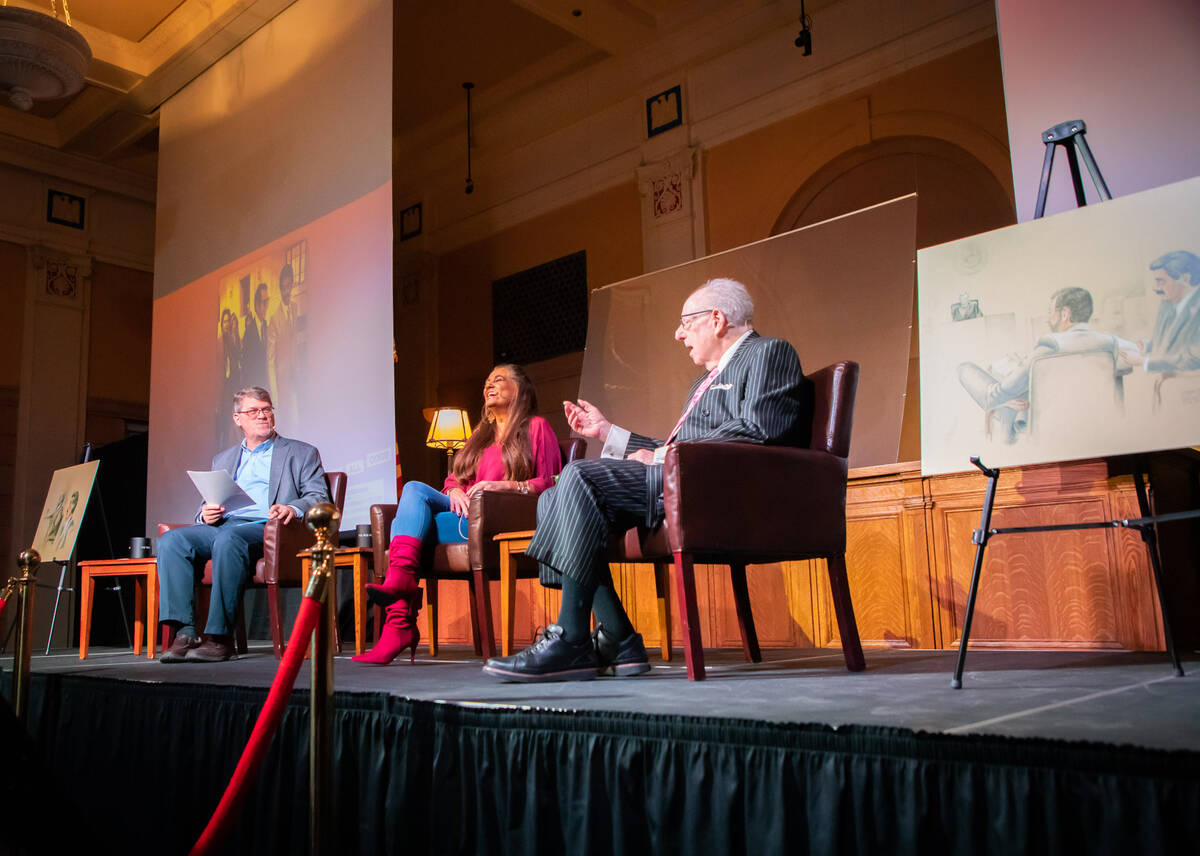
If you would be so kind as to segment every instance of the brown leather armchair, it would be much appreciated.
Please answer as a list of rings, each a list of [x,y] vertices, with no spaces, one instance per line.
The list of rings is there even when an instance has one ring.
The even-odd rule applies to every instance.
[[[728,564],[746,659],[756,663],[762,659],[751,612],[745,570],[747,564],[825,558],[847,669],[860,672],[865,666],[851,601],[845,565],[847,460],[859,366],[853,362],[839,362],[807,376],[813,399],[812,436],[808,448],[722,443],[680,443],[669,448],[664,465],[664,522],[652,530],[636,527],[614,544],[611,556],[613,562],[654,562],[660,587],[660,614],[665,606],[666,562],[673,562],[689,679],[701,680],[705,677],[693,567],[694,563]]]
[[[429,628],[429,646],[431,655],[436,657],[438,648],[438,580],[462,580],[470,583],[470,615],[475,652],[485,657],[495,656],[495,639],[491,614],[489,580],[499,578],[499,546],[493,538],[497,533],[535,529],[537,496],[509,491],[485,490],[472,495],[468,515],[468,541],[464,543],[441,544],[431,547],[422,563],[420,574],[425,583]],[[391,525],[397,510],[397,504],[376,504],[370,510],[375,574],[381,578],[387,567]],[[564,463],[583,457],[586,453],[586,439],[573,438],[566,443],[560,444]],[[524,559],[517,563],[517,575],[522,578],[537,577],[537,566],[532,560]]]
[[[277,659],[282,657],[284,646],[282,611],[279,592],[279,587],[299,587],[301,583],[301,561],[296,555],[315,543],[315,536],[301,516],[286,524],[273,520],[265,524],[263,555],[257,562],[253,575],[246,583],[247,587],[266,588],[274,652]],[[345,472],[325,472],[326,479],[332,501],[339,511],[343,511],[348,479]],[[202,616],[207,614],[208,598],[212,583],[212,562],[205,563],[203,575],[199,584],[203,596],[197,599],[198,606],[203,605],[197,612],[197,626],[201,626]],[[235,628],[237,653],[246,654],[247,645],[244,615],[240,603]],[[168,530],[184,524],[161,524],[157,525],[159,538]],[[171,642],[165,633],[163,639],[164,650]]]

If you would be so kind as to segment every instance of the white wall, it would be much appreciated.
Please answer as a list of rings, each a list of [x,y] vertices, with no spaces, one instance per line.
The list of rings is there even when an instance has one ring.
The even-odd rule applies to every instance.
[[[1143,0],[1137,3],[1112,0],[997,0],[997,13],[1018,220],[1032,219],[1044,153],[1039,133],[1066,120],[1083,119],[1087,125],[1086,140],[1114,197],[1200,175],[1200,4],[1194,0]],[[1076,206],[1064,150],[1056,153],[1046,215]],[[1084,171],[1084,184],[1090,202],[1096,201],[1095,187]]]

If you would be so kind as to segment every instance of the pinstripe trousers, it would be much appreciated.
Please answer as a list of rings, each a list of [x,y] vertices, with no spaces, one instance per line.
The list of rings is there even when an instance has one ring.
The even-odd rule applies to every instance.
[[[541,494],[538,503],[538,527],[526,553],[540,563],[540,582],[547,587],[561,588],[561,575],[567,576],[585,587],[592,588],[604,582],[609,574],[607,557],[609,541],[615,535],[645,521],[647,514],[647,466],[637,461],[616,459],[585,459],[567,463],[555,486]]]

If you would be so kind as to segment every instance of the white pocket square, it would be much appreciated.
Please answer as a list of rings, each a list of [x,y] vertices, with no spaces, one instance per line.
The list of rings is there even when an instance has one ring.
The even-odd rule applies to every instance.
[[[727,390],[732,389],[732,384],[728,383],[715,383],[711,385],[710,389],[715,390]]]

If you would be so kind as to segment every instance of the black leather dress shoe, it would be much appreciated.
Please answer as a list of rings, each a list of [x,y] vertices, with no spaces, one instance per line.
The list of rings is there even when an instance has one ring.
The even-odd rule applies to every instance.
[[[572,643],[563,638],[563,628],[558,625],[550,625],[544,631],[541,639],[517,654],[507,657],[489,659],[483,667],[484,672],[509,681],[530,682],[581,680],[590,680],[597,677],[597,661],[594,647],[590,638],[578,643]]]
[[[628,677],[646,673],[651,667],[641,634],[634,632],[623,640],[618,640],[608,634],[603,625],[598,625],[592,636],[598,663],[598,673],[602,675],[613,675],[617,677]]]
[[[184,662],[187,654],[190,650],[194,649],[200,645],[200,640],[192,636],[181,634],[177,634],[171,645],[160,657],[160,662],[167,663],[175,663]]]
[[[202,662],[220,662],[237,658],[232,641],[225,641],[209,636],[199,646],[187,652],[185,659],[187,663]]]

